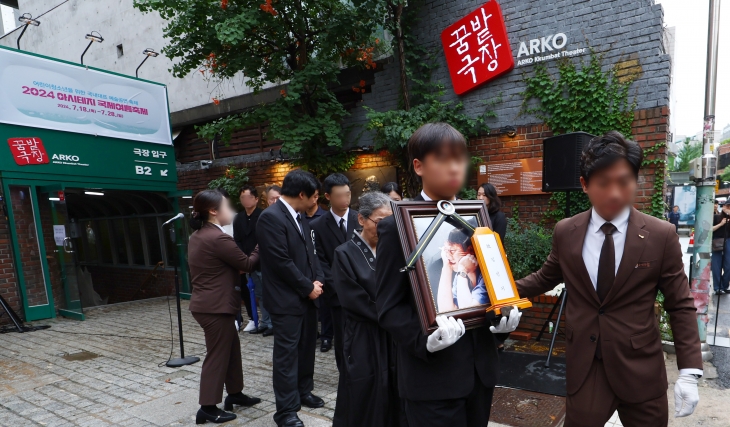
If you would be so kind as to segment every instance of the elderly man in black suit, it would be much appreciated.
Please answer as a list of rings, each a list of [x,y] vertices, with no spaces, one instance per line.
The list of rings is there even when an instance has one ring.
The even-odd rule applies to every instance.
[[[256,229],[259,245],[264,286],[264,298],[273,323],[274,335],[273,364],[273,383],[276,400],[276,412],[273,420],[281,427],[304,427],[297,415],[302,405],[312,408],[324,407],[324,400],[312,394],[317,327],[315,300],[322,294],[324,280],[314,246],[313,234],[302,216],[317,200],[318,181],[311,173],[301,170],[293,170],[287,174],[284,180],[279,201],[261,213]]]
[[[329,285],[333,283],[331,270],[335,249],[352,238],[354,230],[359,229],[358,212],[349,207],[351,200],[351,192],[350,183],[347,177],[339,173],[334,173],[325,178],[323,185],[326,199],[330,202],[331,210],[309,223],[315,235],[315,243],[320,263],[325,279],[325,284]],[[341,370],[343,337],[341,306],[338,299],[336,289],[332,286],[325,286],[323,294],[323,300],[319,303],[331,309],[334,334],[334,342],[337,367]],[[326,353],[332,346],[332,341],[326,337],[322,337],[321,351]]]

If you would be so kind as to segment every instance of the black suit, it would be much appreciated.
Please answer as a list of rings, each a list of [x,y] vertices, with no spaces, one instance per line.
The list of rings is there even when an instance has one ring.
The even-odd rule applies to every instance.
[[[258,240],[255,232],[257,222],[263,210],[257,206],[249,217],[244,209],[236,216],[232,224],[235,242],[238,246],[246,255],[250,255],[257,245]],[[261,268],[258,266],[257,270]]]
[[[396,343],[397,351],[397,379],[400,396],[406,400],[406,413],[410,425],[429,426],[487,426],[493,390],[496,383],[498,366],[498,353],[494,337],[489,330],[487,318],[483,327],[468,330],[465,335],[453,345],[441,351],[431,353],[426,350],[427,336],[422,332],[408,274],[399,271],[406,263],[395,221],[392,216],[382,220],[378,226],[376,303],[380,326],[391,334]],[[424,201],[419,195],[415,201]]]
[[[291,414],[298,412],[301,407],[300,396],[313,391],[313,380],[317,325],[315,303],[307,297],[314,288],[313,282],[324,280],[315,251],[312,233],[306,221],[299,221],[301,231],[284,203],[279,201],[261,213],[256,227],[264,286],[264,298],[273,323],[274,333],[273,366],[273,382],[277,410],[273,418],[279,424]]]
[[[354,231],[359,228],[357,211],[350,209],[346,220],[347,224],[346,236],[343,235],[338,223],[330,210],[309,224],[314,232],[317,254],[325,279],[324,296],[324,303],[331,309],[333,321],[335,354],[337,366],[340,371],[342,366],[343,336],[343,329],[341,305],[338,298],[336,289],[333,285],[333,279],[332,268],[335,249],[352,238]]]

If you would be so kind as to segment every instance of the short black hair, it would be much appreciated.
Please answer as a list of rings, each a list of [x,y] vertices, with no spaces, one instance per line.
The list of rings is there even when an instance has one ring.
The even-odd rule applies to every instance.
[[[423,160],[429,154],[459,156],[468,157],[468,151],[465,137],[456,129],[447,123],[438,122],[425,124],[415,131],[409,139],[407,147],[411,165],[414,159]]]
[[[400,186],[397,182],[389,182],[384,184],[381,188],[381,192],[387,194],[388,196],[391,192],[395,192],[401,197],[403,196],[401,187]]]
[[[267,194],[268,196],[269,191],[273,190],[274,191],[279,192],[277,193],[281,194],[281,187],[277,185],[271,185],[267,187],[265,191]]]
[[[300,169],[296,169],[289,172],[285,177],[282,186],[280,194],[289,197],[298,197],[303,192],[308,197],[312,197],[319,189],[321,185],[312,173]]]
[[[619,131],[610,131],[602,136],[595,137],[584,147],[581,159],[581,177],[588,183],[591,175],[598,171],[606,168],[620,160],[626,160],[630,165],[637,180],[639,172],[643,159],[643,150],[637,143],[624,137]]]
[[[348,178],[344,175],[340,173],[333,173],[326,177],[323,184],[324,189],[324,193],[331,194],[332,188],[336,186],[348,186],[350,189],[350,182]]]
[[[239,192],[239,197],[244,191],[249,191],[251,195],[255,198],[258,198],[258,191],[255,186],[249,185],[246,185],[242,186]]]

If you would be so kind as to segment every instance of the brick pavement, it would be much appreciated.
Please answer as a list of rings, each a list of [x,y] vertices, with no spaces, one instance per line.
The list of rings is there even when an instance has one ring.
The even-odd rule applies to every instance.
[[[167,304],[164,298],[139,302],[115,305],[86,311],[87,321],[79,322],[61,318],[36,324],[51,324],[51,329],[24,334],[10,333],[0,336],[0,426],[45,426],[49,427],[94,426],[194,426],[194,416],[198,408],[197,395],[201,363],[177,369],[157,365],[166,361],[170,352],[170,323]],[[271,416],[275,408],[271,375],[273,339],[245,333],[241,335],[246,394],[262,398],[262,403],[252,408],[236,408],[238,419],[227,426],[275,426]],[[335,405],[337,373],[333,352],[323,353],[317,351],[314,393],[325,399],[326,407],[299,413],[308,426],[329,426]],[[205,349],[202,331],[187,310],[187,302],[183,302],[183,317],[186,354],[204,356]],[[175,326],[175,357],[179,350]],[[84,359],[84,355],[92,357],[86,360],[65,360],[77,358]],[[94,354],[79,354],[83,351]]]

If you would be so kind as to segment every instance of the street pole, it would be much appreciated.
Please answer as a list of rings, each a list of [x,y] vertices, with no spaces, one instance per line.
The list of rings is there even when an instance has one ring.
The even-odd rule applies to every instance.
[[[710,0],[708,34],[703,139],[703,155],[701,159],[701,173],[696,171],[695,183],[697,187],[696,213],[695,224],[695,239],[691,261],[693,264],[691,270],[690,286],[697,310],[697,319],[701,344],[702,358],[706,361],[712,358],[710,348],[706,342],[707,334],[708,312],[712,276],[711,271],[711,247],[717,158],[714,153],[714,135],[718,48],[720,9],[720,0]]]

